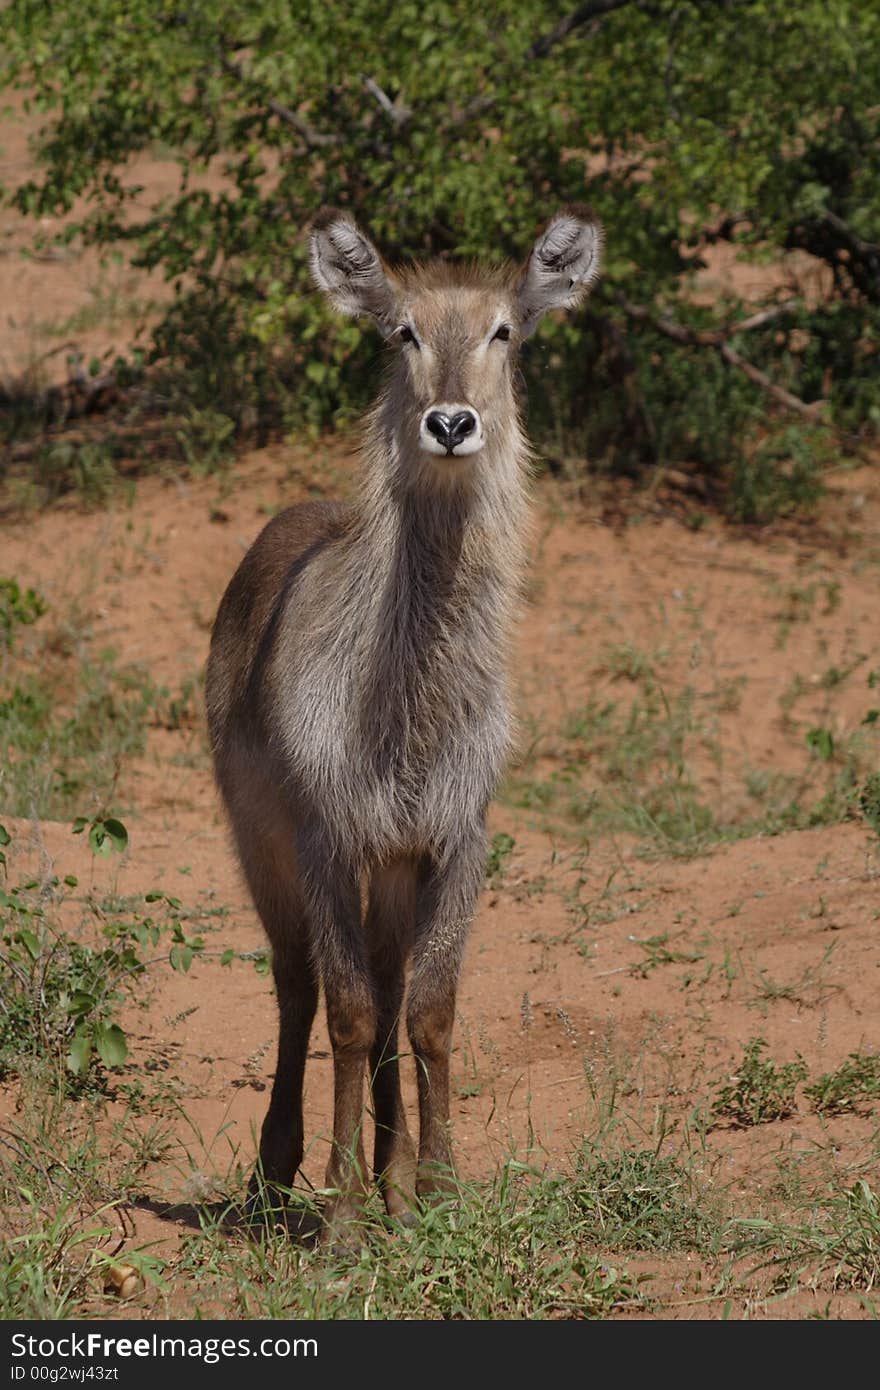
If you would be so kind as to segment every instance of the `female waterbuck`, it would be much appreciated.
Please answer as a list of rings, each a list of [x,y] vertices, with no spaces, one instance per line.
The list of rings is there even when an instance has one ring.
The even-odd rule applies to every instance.
[[[352,504],[305,503],[275,516],[255,542],[229,585],[216,618],[207,675],[207,703],[216,770],[249,887],[271,943],[280,1015],[279,1061],[259,1149],[263,1179],[272,1186],[290,1186],[303,1154],[302,1085],[310,1029],[322,980],[335,1068],[334,1135],[327,1174],[329,1230],[340,1238],[364,1200],[363,1082],[368,1063],[375,1124],[374,1167],[389,1213],[406,1218],[417,1201],[450,1180],[449,1062],[457,983],[465,936],[485,870],[485,813],[511,742],[504,662],[519,578],[529,451],[518,418],[514,379],[517,346],[547,310],[575,305],[598,274],[602,231],[583,208],[555,215],[520,268],[475,268],[436,263],[390,270],[346,212],[324,211],[310,229],[314,280],[341,312],[372,317],[394,352],[388,381],[367,421],[359,485]],[[412,960],[405,1018],[417,1070],[420,1120],[418,1163],[404,1116],[398,1065],[398,1029],[408,959]]]

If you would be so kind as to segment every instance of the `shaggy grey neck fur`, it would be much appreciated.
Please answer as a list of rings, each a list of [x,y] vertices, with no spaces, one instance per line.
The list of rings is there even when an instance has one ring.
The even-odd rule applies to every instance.
[[[513,406],[480,455],[446,478],[437,472],[436,462],[403,451],[393,382],[367,422],[365,475],[347,534],[316,557],[290,596],[270,676],[278,696],[269,703],[279,715],[279,735],[297,787],[320,806],[336,845],[363,858],[426,851],[443,861],[465,834],[474,834],[497,783],[511,742],[506,673],[508,636],[520,574],[528,450]],[[297,709],[288,711],[284,691],[296,691]]]

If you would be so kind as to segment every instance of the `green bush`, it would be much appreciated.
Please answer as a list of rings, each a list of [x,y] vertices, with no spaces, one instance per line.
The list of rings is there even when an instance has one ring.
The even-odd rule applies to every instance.
[[[872,0],[810,0],[793,7],[762,0],[622,0],[577,7],[533,0],[478,5],[264,0],[240,7],[223,0],[95,0],[89,5],[11,0],[0,13],[0,81],[25,89],[46,118],[37,145],[39,173],[8,192],[18,209],[35,216],[67,214],[64,236],[128,251],[135,265],[162,268],[175,290],[155,333],[150,362],[167,409],[183,420],[182,454],[222,449],[229,434],[314,430],[349,420],[374,390],[376,343],[360,326],[331,318],[309,284],[302,228],[322,203],[352,208],[391,257],[521,255],[540,221],[563,202],[589,201],[608,227],[604,283],[574,322],[545,324],[523,356],[533,432],[547,450],[631,474],[672,460],[705,474],[735,517],[757,521],[815,496],[818,474],[794,439],[813,428],[781,403],[785,391],[807,405],[826,399],[835,425],[854,434],[880,423],[880,256],[876,236],[880,181],[880,29]],[[780,284],[745,304],[732,297],[707,308],[694,280],[714,244],[727,241],[754,262],[804,251],[824,270],[810,294]],[[180,163],[178,193],[131,215],[138,182],[128,165],[145,151]],[[206,192],[198,177],[206,168],[221,175]]]
[[[17,1074],[34,1058],[59,1066],[69,1086],[100,1080],[100,1069],[121,1067],[128,1055],[127,1037],[119,1021],[121,1008],[139,995],[139,981],[159,945],[168,942],[167,959],[173,969],[186,972],[205,944],[202,935],[186,936],[180,900],[158,891],[148,893],[139,904],[145,910],[133,912],[131,903],[90,904],[96,921],[86,941],[60,924],[60,909],[78,885],[75,876],[67,875],[62,884],[56,875],[44,881],[30,880],[0,890],[0,1081]],[[91,853],[103,856],[124,852],[129,842],[126,828],[118,819],[78,817],[73,826],[74,833],[87,832]],[[8,846],[12,837],[0,824],[0,845]],[[6,884],[6,854],[0,855],[0,876]]]

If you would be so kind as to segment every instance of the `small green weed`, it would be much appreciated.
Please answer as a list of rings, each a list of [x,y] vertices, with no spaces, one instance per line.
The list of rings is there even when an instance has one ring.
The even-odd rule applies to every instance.
[[[135,666],[117,666],[113,650],[81,653],[79,662],[71,662],[72,653],[54,650],[48,633],[40,649],[29,661],[18,666],[14,680],[0,683],[0,808],[12,815],[32,815],[46,819],[58,819],[73,814],[87,794],[102,802],[110,795],[123,761],[144,751],[148,719],[162,697],[149,675]]]
[[[662,965],[682,963],[695,963],[703,959],[702,953],[673,950],[668,944],[670,939],[668,934],[659,934],[640,941],[633,938],[635,944],[641,948],[644,953],[643,958],[633,964],[631,970],[634,975],[646,978],[651,971]]]
[[[859,792],[859,808],[870,826],[880,836],[880,774],[874,773],[865,780]]]
[[[486,878],[490,883],[497,887],[505,876],[509,860],[515,846],[515,839],[506,832],[497,832],[492,838],[487,858],[486,869]]]
[[[63,496],[74,491],[87,506],[100,506],[107,502],[120,480],[117,453],[109,440],[78,441],[59,440],[41,446],[35,454],[30,474],[30,480],[44,506]]]
[[[14,578],[0,578],[0,644],[9,652],[13,647],[17,628],[31,625],[47,611],[47,603],[33,588],[22,589]]]
[[[171,1141],[168,1121],[151,1116],[145,1128],[130,1107],[118,1107],[115,1116],[109,1116],[103,1095],[83,1091],[72,1104],[67,1091],[57,1086],[53,1060],[38,1058],[22,1083],[17,1114],[0,1129],[0,1319],[53,1319],[94,1315],[107,1274],[119,1260],[135,1268],[146,1285],[162,1288],[162,1261],[149,1250],[130,1246],[123,1204],[134,1193],[140,1193],[146,1166],[165,1157]]]
[[[834,739],[831,731],[824,727],[818,726],[809,729],[805,736],[807,746],[814,750],[818,757],[824,761],[829,761],[834,757],[835,749]]]
[[[204,476],[219,471],[234,458],[236,425],[233,419],[210,407],[199,409],[192,405],[185,415],[176,431],[175,436],[181,455],[195,476]]]
[[[64,1202],[52,1212],[47,1212],[36,1202],[28,1202],[29,1230],[6,1234],[4,1255],[0,1262],[0,1317],[7,1319],[58,1319],[75,1314],[93,1297],[101,1275],[110,1262],[109,1251],[118,1246],[118,1222],[111,1224],[112,1205],[92,1214],[84,1229],[81,1214],[73,1202]],[[24,1194],[15,1194],[19,1201]]]
[[[725,1119],[742,1126],[751,1126],[786,1118],[796,1111],[795,1091],[797,1087],[808,1075],[807,1067],[802,1058],[779,1067],[762,1055],[768,1046],[763,1038],[752,1038],[746,1046],[743,1059],[736,1073],[719,1091],[711,1109],[715,1119]]]
[[[805,1093],[820,1114],[833,1115],[855,1110],[865,1103],[880,1099],[880,1055],[855,1052],[835,1071],[823,1074],[817,1081],[805,1088]]]

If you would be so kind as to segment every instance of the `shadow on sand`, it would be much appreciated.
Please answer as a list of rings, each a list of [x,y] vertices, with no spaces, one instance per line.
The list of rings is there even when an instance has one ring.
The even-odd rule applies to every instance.
[[[162,1221],[196,1231],[215,1229],[230,1234],[237,1233],[256,1239],[276,1231],[283,1231],[294,1241],[306,1247],[315,1246],[323,1224],[320,1212],[314,1207],[296,1203],[277,1203],[273,1205],[223,1202],[183,1203],[166,1203],[150,1197],[140,1197],[130,1201],[128,1205],[135,1211],[148,1212]]]

